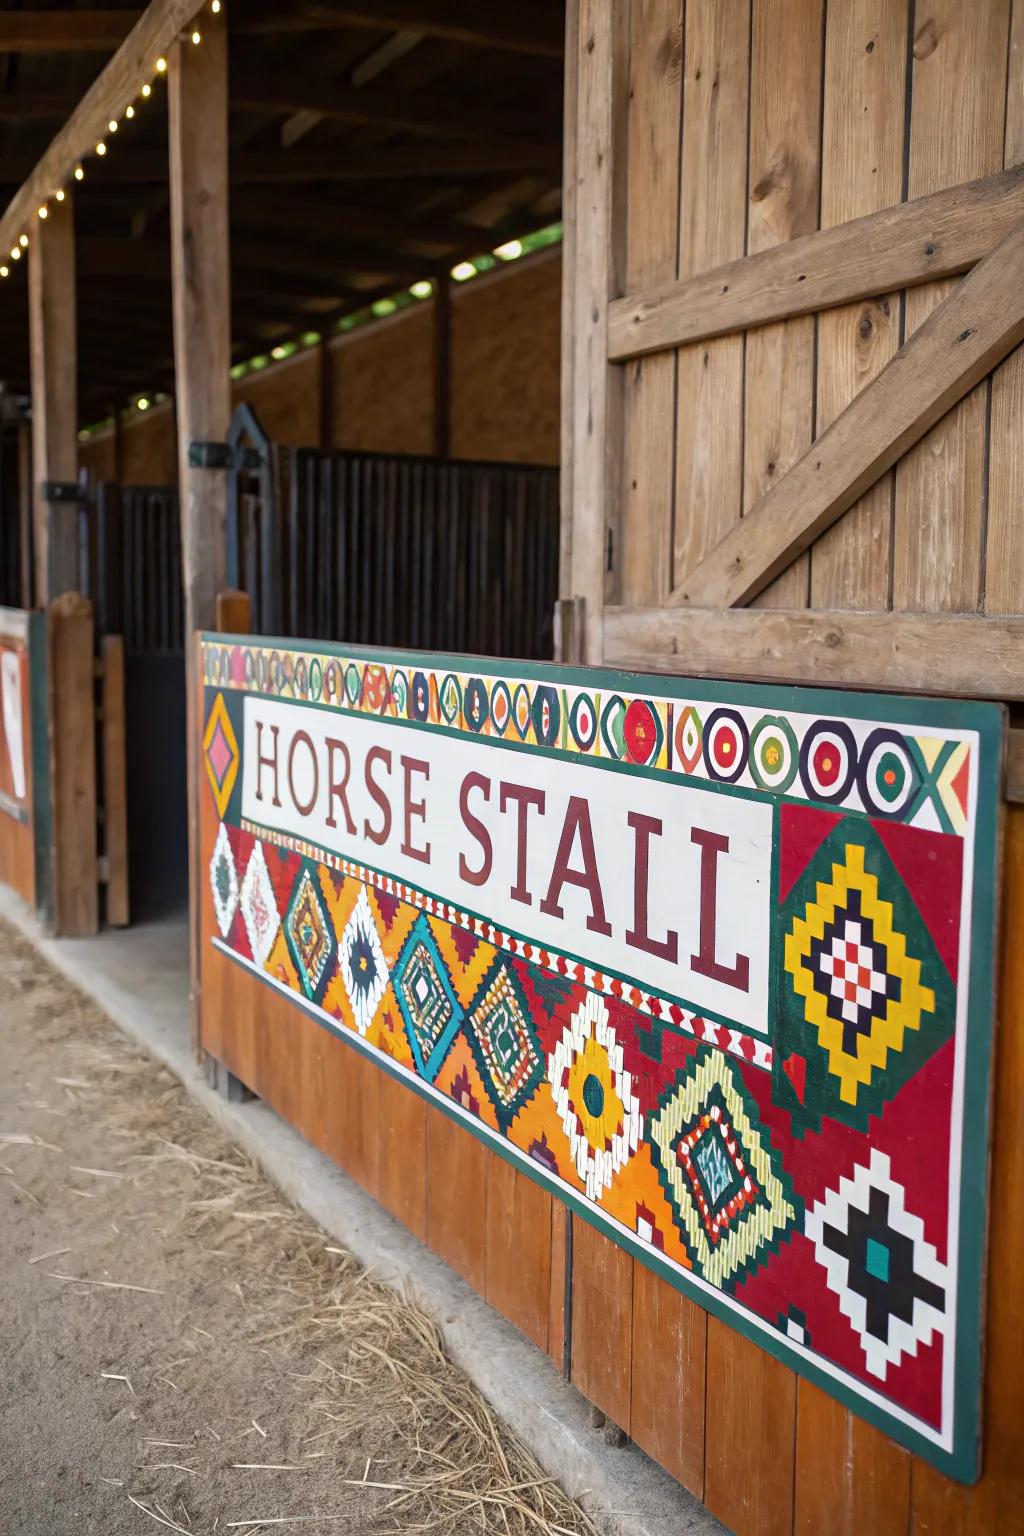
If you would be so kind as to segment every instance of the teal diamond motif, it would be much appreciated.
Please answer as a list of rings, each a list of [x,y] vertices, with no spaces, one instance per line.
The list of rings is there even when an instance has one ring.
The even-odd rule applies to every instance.
[[[438,950],[425,915],[421,913],[407,939],[393,976],[394,988],[410,1042],[419,1076],[431,1083],[436,1076],[463,1019],[463,1011],[456,997],[444,962]]]

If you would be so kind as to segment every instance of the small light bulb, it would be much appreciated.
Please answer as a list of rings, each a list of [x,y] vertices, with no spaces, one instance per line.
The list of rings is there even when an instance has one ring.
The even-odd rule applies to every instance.
[[[130,119],[134,118],[135,110],[133,105],[129,104],[126,108],[125,115],[126,119]]]
[[[138,410],[143,412],[149,409],[150,403],[149,399],[145,397],[140,397],[137,403]]]
[[[118,122],[114,119],[110,119],[108,123],[108,131],[112,134],[117,132],[118,128]]]
[[[201,41],[201,35],[198,30],[194,30],[191,35],[191,40],[194,45],[198,46]]]
[[[9,275],[9,267],[5,264],[0,266],[0,278],[7,278]]]
[[[80,165],[75,167],[74,176],[77,181],[82,181],[85,175],[84,168]]]
[[[21,260],[21,251],[20,247],[16,246],[11,249],[11,256],[13,260]]]
[[[96,154],[101,157],[105,155],[107,151],[105,143],[101,140],[96,147]]]
[[[148,82],[143,85],[141,93],[144,98],[148,98],[151,94],[152,88]]]
[[[38,210],[38,216],[40,220],[45,220],[48,215],[48,210],[45,205],[41,205]]]
[[[19,243],[22,248],[27,248],[29,243],[28,235],[22,233],[19,238]]]
[[[161,56],[157,59],[155,67],[158,74],[166,73],[167,67],[167,59]]]
[[[220,14],[221,8],[221,0],[212,0],[211,6],[211,10],[214,15]]]
[[[58,189],[55,195],[55,199],[58,203],[62,203],[65,199],[66,195],[64,189]]]

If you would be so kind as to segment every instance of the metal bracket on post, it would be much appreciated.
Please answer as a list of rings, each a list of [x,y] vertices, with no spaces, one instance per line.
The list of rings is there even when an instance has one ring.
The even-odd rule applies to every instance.
[[[42,500],[48,503],[74,503],[81,504],[89,499],[87,489],[75,481],[67,482],[46,480],[41,483],[40,489]]]
[[[205,469],[228,469],[256,471],[263,467],[264,459],[260,449],[242,445],[235,447],[226,442],[190,441],[187,459],[190,467]]]

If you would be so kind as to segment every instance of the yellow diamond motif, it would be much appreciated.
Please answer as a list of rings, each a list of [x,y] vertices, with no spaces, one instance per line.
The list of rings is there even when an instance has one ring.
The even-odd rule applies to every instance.
[[[240,760],[237,741],[222,694],[218,693],[209,716],[203,740],[206,769],[219,817],[223,820],[237,778]]]
[[[893,904],[879,897],[877,877],[865,870],[864,847],[850,842],[843,863],[833,863],[831,882],[816,882],[816,900],[808,904],[802,917],[795,917],[785,938],[784,963],[796,993],[804,1000],[805,1019],[815,1028],[830,1071],[840,1082],[840,1100],[855,1107],[860,1086],[870,1084],[873,1073],[885,1071],[889,1052],[903,1050],[906,1030],[920,1030],[923,1014],[936,1012],[935,991],[921,983],[921,961],[908,954],[906,938],[895,926]]]

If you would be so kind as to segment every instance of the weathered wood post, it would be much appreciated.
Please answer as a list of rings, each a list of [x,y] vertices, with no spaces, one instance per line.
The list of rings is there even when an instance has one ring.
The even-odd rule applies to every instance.
[[[193,467],[189,453],[192,442],[225,442],[230,418],[230,302],[228,206],[228,94],[226,29],[211,25],[198,48],[189,41],[175,41],[168,53],[173,316],[186,635],[192,988],[194,1028],[199,1020],[196,908],[198,848],[198,786],[195,768],[197,735],[194,631],[214,626],[217,593],[226,586],[226,525],[227,491],[225,471]]]
[[[62,592],[77,588],[77,503],[47,499],[44,489],[57,483],[69,484],[77,479],[78,465],[76,286],[73,199],[69,192],[62,202],[50,205],[47,218],[36,220],[28,253],[32,415],[32,461],[37,601],[46,605]]]

